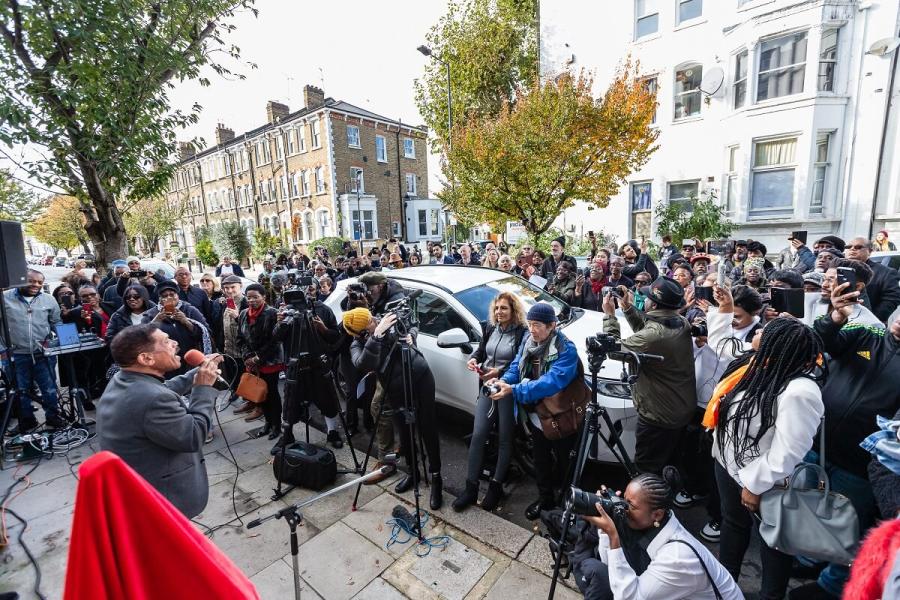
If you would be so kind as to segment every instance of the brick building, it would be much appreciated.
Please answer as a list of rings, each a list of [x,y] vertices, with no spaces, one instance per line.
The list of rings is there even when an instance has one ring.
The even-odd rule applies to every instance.
[[[323,90],[311,85],[304,86],[304,107],[292,113],[287,105],[272,101],[266,103],[266,124],[240,135],[220,123],[215,130],[215,145],[196,154],[188,143],[179,145],[180,163],[169,189],[169,198],[188,201],[188,214],[171,238],[192,256],[198,228],[228,221],[237,222],[246,228],[249,237],[257,226],[265,228],[294,244],[305,244],[322,237],[335,236],[372,242],[393,236],[409,240],[439,239],[443,232],[440,202],[428,199],[427,130],[383,117],[346,102],[324,97]]]

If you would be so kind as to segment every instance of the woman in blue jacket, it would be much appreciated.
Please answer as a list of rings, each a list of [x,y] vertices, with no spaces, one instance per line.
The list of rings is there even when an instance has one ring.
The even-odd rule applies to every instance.
[[[577,440],[577,434],[556,440],[549,440],[544,436],[540,420],[533,410],[540,401],[565,389],[577,376],[579,359],[575,345],[557,329],[557,317],[552,305],[540,302],[531,307],[526,316],[529,331],[522,343],[515,358],[504,375],[499,379],[489,381],[488,385],[494,384],[500,389],[490,397],[496,401],[512,394],[517,405],[523,405],[529,414],[529,426],[533,439],[533,453],[539,498],[526,509],[526,517],[531,520],[538,519],[541,511],[553,508],[557,502],[557,491],[566,483],[564,479],[568,472],[569,455]]]

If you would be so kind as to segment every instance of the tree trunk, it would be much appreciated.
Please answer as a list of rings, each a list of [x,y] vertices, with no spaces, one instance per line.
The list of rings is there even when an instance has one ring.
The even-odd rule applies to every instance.
[[[121,215],[112,196],[102,182],[93,164],[83,159],[78,161],[89,200],[89,204],[82,196],[78,196],[81,201],[81,210],[85,217],[85,228],[94,246],[97,268],[107,268],[113,260],[127,258],[127,239]]]

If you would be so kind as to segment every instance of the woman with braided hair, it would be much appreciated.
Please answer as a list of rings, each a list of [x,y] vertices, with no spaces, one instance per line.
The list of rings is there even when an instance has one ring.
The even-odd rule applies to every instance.
[[[595,505],[598,516],[584,516],[590,527],[582,536],[572,562],[577,584],[588,600],[623,600],[627,599],[672,600],[687,598],[694,600],[743,600],[743,595],[732,577],[708,550],[683,527],[672,511],[677,491],[681,489],[680,477],[675,467],[663,467],[662,476],[645,472],[630,481],[623,495],[626,510],[607,513],[599,503]],[[586,542],[591,544],[589,558],[577,551]]]
[[[713,455],[716,461],[715,474],[721,500],[722,516],[719,560],[737,581],[755,522],[754,517],[759,509],[761,495],[790,475],[811,447],[824,410],[818,377],[823,349],[821,339],[814,331],[792,317],[781,316],[769,322],[754,335],[748,352],[735,353],[736,344],[717,344],[722,324],[730,321],[733,311],[733,301],[729,291],[717,286],[715,293],[720,313],[709,320],[710,342],[724,358],[736,358],[725,371],[711,398],[703,423],[714,430]],[[760,553],[762,569],[760,599],[783,599],[790,576],[792,557],[761,543]]]

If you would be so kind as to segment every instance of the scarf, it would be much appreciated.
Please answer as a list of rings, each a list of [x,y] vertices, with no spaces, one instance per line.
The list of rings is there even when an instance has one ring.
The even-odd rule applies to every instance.
[[[263,311],[265,307],[265,303],[257,309],[253,309],[252,307],[248,307],[248,323],[251,325],[255,324],[256,320]]]
[[[715,387],[711,398],[707,406],[702,422],[702,426],[708,430],[715,429],[718,424],[720,401],[733,390],[744,375],[752,363],[752,359],[744,365],[734,370],[732,373],[725,375]]]
[[[558,332],[554,331],[550,336],[541,343],[537,343],[533,337],[529,336],[522,353],[522,357],[520,361],[520,365],[533,365],[535,361],[540,360],[541,370],[543,370],[543,366],[555,358],[556,352],[555,345],[552,345],[556,338]],[[528,373],[524,370],[520,367],[520,373]]]
[[[600,295],[605,282],[605,276],[599,280],[595,280],[592,278],[590,278],[590,282],[591,288],[593,293],[598,296]]]

